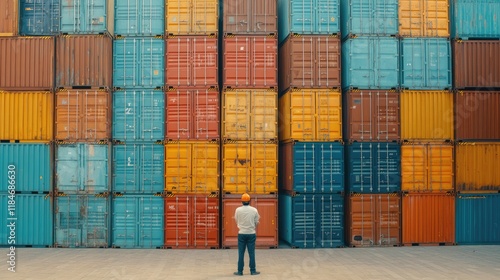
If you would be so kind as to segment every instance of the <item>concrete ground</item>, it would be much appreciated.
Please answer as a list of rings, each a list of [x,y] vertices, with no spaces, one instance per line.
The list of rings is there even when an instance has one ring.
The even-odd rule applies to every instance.
[[[250,277],[247,256],[244,279],[284,279],[288,280],[299,279],[422,279],[500,279],[500,246],[459,246],[425,247],[416,247],[313,249],[257,249],[257,268],[262,274]],[[241,278],[232,274],[236,271],[237,249],[201,250],[87,249],[16,248],[16,273],[9,272],[7,260],[8,248],[0,248],[1,255],[0,270],[0,279],[52,279],[72,280],[77,279],[107,280],[148,279],[237,279]]]

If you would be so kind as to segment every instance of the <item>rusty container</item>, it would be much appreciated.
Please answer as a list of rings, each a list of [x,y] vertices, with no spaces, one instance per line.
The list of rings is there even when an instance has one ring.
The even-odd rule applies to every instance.
[[[277,34],[277,1],[261,0],[224,0],[223,3],[224,9],[223,30],[225,34],[259,34],[264,35]]]
[[[469,41],[455,40],[452,45],[453,51],[454,79],[454,87],[458,89],[489,88],[500,88],[500,64],[500,41],[496,40],[471,40]]]
[[[500,91],[458,91],[455,95],[455,138],[457,141],[464,140],[500,140]]]
[[[279,49],[279,66],[280,72],[279,87],[281,93],[290,88],[337,88],[341,86],[341,43],[339,38],[335,36],[315,35],[292,35],[286,39]]]
[[[455,154],[456,158],[455,170],[456,174],[456,191],[461,192],[472,192],[474,193],[488,191],[492,191],[496,192],[500,191],[500,174],[499,170],[500,162],[500,142],[461,142],[456,144],[456,150]]]
[[[19,7],[18,0],[4,0],[0,2],[0,9],[1,13],[0,18],[0,36],[14,36],[18,34],[18,19],[19,15],[18,10]]]

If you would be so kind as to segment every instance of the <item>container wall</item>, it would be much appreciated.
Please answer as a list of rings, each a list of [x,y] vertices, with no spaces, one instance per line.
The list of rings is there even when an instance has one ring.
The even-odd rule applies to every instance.
[[[111,246],[115,248],[141,248],[145,249],[158,248],[162,248],[164,239],[163,231],[164,227],[164,205],[162,196],[144,195],[125,195],[121,196],[113,196],[112,201],[112,237]]]
[[[455,94],[455,136],[456,140],[500,140],[500,91],[460,91]]]
[[[368,1],[358,0],[350,0],[341,2],[341,17],[344,24],[341,24],[342,32],[342,37],[345,37],[357,35],[366,35],[389,36],[396,35],[398,32],[398,0],[372,0]]]
[[[166,0],[166,22],[165,26],[166,30],[165,33],[169,35],[217,35],[218,31],[218,13],[219,9],[217,0]]]
[[[158,36],[164,34],[165,14],[165,0],[145,0],[125,1],[113,0],[116,2],[114,6],[114,23],[115,31],[114,29],[115,36]]]
[[[300,193],[304,194],[309,193],[340,193],[344,191],[344,146],[339,142],[288,142],[280,144],[279,157],[280,166],[279,175],[279,188],[289,193]]]
[[[38,91],[51,91],[54,86],[54,63],[55,49],[54,47],[55,41],[53,37],[0,37],[0,66],[0,90],[17,91],[29,91],[33,90]]]
[[[404,194],[402,200],[402,243],[409,246],[416,245],[451,245],[455,243],[455,197],[449,193],[438,193],[434,194],[428,193],[420,193],[418,194]]]
[[[98,90],[61,90],[56,93],[55,124],[56,133],[55,140],[72,141],[106,141],[110,139],[111,135],[111,114],[110,110],[111,100],[111,95],[108,91]]]
[[[91,1],[85,0],[61,0],[60,32],[64,34],[100,34],[108,32],[108,33],[113,34],[113,8],[112,10],[114,0],[95,0]]]
[[[19,0],[5,0],[0,3],[0,10],[2,11],[2,15],[0,18],[0,36],[16,36],[18,33],[18,6]]]
[[[15,222],[15,244],[9,244],[8,238],[11,234],[11,230],[9,226],[10,222],[9,218],[13,218],[10,214],[9,202],[12,201],[9,194],[2,192],[0,195],[0,201],[2,206],[0,209],[1,222],[0,220],[0,234],[2,238],[0,242],[0,246],[5,247],[15,246],[16,247],[30,246],[37,247],[48,247],[53,245],[53,218],[52,214],[53,206],[53,198],[44,194],[16,194],[14,198],[15,202],[15,218],[18,218]]]
[[[500,37],[500,2],[493,0],[455,0],[451,2],[451,7],[450,12],[452,13],[451,36],[455,38],[467,39],[488,38],[496,38]]]
[[[224,19],[223,32],[226,34],[260,34],[264,35],[277,34],[277,1],[259,0],[254,1],[248,0],[240,1],[242,0],[224,0],[223,3]]]
[[[199,87],[218,87],[218,39],[214,37],[196,36],[178,36],[166,38],[165,82],[168,87],[182,87],[186,86]]]
[[[401,191],[401,152],[400,145],[396,143],[375,142],[369,143],[356,142],[346,146],[346,157],[347,177],[346,188],[348,192],[365,193],[394,193]]]
[[[280,76],[279,83],[280,93],[290,88],[337,88],[341,86],[341,69],[340,65],[341,57],[341,50],[340,52],[341,43],[339,38],[330,36],[320,36],[294,35],[286,39],[279,49],[279,62]]]
[[[60,5],[61,0],[40,0],[36,1],[32,0],[19,0],[20,12],[19,32],[23,35],[51,35],[59,33]]]
[[[413,37],[450,37],[449,23],[450,21],[449,10],[450,0],[421,1],[403,0],[399,0],[399,35]]]
[[[225,36],[223,40],[223,48],[224,52],[223,63],[223,80],[222,82],[224,87],[261,88],[277,88],[278,65],[277,61],[278,57],[278,47],[276,38],[267,36]]]
[[[222,120],[221,135],[223,139],[236,140],[278,140],[278,103],[277,92],[273,90],[230,90],[223,91],[222,96],[222,108],[221,112]]]
[[[500,143],[496,142],[467,142],[462,143],[457,143],[455,156],[456,160],[455,170],[456,174],[456,191],[475,191],[500,190],[500,174],[498,171],[498,167],[500,163]]]
[[[219,242],[220,224],[219,219],[220,215],[219,206],[220,198],[216,196],[176,194],[165,197],[165,224],[164,247],[168,249],[179,248],[179,249],[190,248],[196,248],[200,249],[207,248],[214,249],[219,248]]]
[[[416,91],[411,90],[401,92],[400,96],[401,128],[401,140],[454,140],[453,125],[453,93],[448,91]]]
[[[194,193],[203,194],[217,193],[219,190],[219,152],[220,146],[218,142],[190,141],[174,141],[165,143],[165,191],[169,193],[180,194]]]
[[[492,41],[481,40],[461,41],[453,41],[453,62],[455,71],[454,72],[454,87],[458,89],[477,88],[500,88],[500,70],[498,66],[500,63],[500,56],[497,54],[500,53],[500,41],[496,40]]]
[[[500,205],[500,194],[459,194],[456,199],[456,241],[458,245],[465,244],[481,245],[486,244],[500,244],[500,214],[498,211],[498,205]]]
[[[178,88],[172,88],[167,91],[165,95],[166,100],[165,125],[165,140],[216,140],[220,138],[219,129],[220,120],[219,109],[219,92],[214,89]]]
[[[403,38],[401,41],[401,87],[412,89],[429,89],[433,90],[442,89],[447,89],[451,88],[452,82],[451,47],[449,39],[445,38]]]
[[[164,186],[164,149],[163,145],[148,143],[135,144],[113,145],[113,163],[112,188],[113,192],[119,192],[126,195],[131,194],[153,194],[163,192]]]

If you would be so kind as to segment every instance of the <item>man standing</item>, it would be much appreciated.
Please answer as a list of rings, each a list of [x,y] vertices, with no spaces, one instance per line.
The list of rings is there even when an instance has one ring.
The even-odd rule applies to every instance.
[[[243,275],[245,249],[248,247],[249,263],[251,275],[257,275],[261,272],[256,271],[255,254],[256,230],[256,226],[258,225],[260,217],[257,209],[249,205],[250,203],[250,196],[246,193],[244,193],[241,198],[243,205],[236,209],[234,218],[239,229],[238,236],[238,251],[239,255],[238,262],[238,271],[233,273],[236,275]]]

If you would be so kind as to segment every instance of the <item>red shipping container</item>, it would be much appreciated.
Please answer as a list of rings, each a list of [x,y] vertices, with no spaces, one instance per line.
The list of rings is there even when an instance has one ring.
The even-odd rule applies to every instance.
[[[500,140],[500,91],[460,91],[455,94],[455,140]]]
[[[477,88],[500,88],[500,54],[500,41],[496,40],[471,40],[465,41],[459,40],[453,42],[454,87],[458,89]]]
[[[260,34],[264,35],[277,34],[277,1],[261,0],[223,0],[224,19],[223,22],[224,24],[223,29],[225,34]]]

